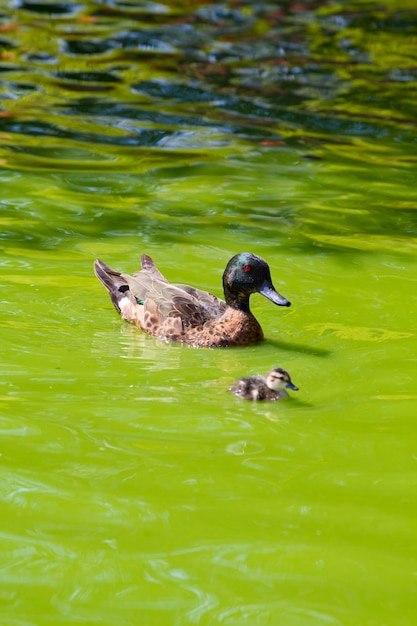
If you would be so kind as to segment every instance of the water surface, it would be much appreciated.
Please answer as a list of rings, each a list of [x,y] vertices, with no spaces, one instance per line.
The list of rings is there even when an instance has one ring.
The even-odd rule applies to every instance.
[[[1,340],[3,358],[0,395],[1,536],[1,614],[4,624],[191,624],[380,625],[414,624],[416,607],[415,502],[416,228],[416,12],[412,2],[358,3],[229,3],[2,3],[0,24]],[[159,341],[122,322],[91,269],[97,255],[124,272],[138,269],[141,252],[151,254],[167,277],[221,294],[221,274],[230,256],[248,249],[268,259],[276,288],[294,303],[285,311],[257,295],[251,301],[267,338],[261,345],[231,350],[201,350]],[[285,366],[300,389],[288,402],[251,405],[226,392],[237,376],[266,372],[273,366]]]

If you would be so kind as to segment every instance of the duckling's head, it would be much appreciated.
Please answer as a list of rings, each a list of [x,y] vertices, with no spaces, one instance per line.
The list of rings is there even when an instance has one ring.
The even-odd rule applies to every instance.
[[[227,304],[234,304],[239,308],[245,308],[248,303],[250,294],[257,292],[262,294],[277,305],[289,307],[291,303],[284,297],[276,291],[272,283],[269,267],[265,260],[258,256],[247,252],[236,254],[228,263],[223,276],[223,283]]]
[[[297,391],[298,387],[292,383],[289,373],[285,369],[277,367],[279,368],[275,368],[268,373],[265,380],[268,387],[276,392],[280,392],[284,391],[288,388]]]

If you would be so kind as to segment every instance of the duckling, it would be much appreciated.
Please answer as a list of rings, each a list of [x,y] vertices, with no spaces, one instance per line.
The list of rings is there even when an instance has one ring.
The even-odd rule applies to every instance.
[[[251,253],[241,253],[234,256],[228,263],[223,275],[224,301],[209,293],[190,286],[169,283],[149,256],[143,254],[141,258],[142,269],[131,275],[119,272],[112,269],[99,259],[95,263],[94,268],[97,277],[109,292],[113,305],[125,320],[131,322],[146,332],[162,339],[186,343],[198,347],[220,347],[249,345],[261,341],[264,335],[261,327],[249,308],[249,299],[251,294],[258,292],[277,305],[289,307],[291,303],[276,291],[272,283],[269,266],[262,258]]]
[[[273,369],[264,377],[259,375],[257,376],[247,377],[239,379],[229,390],[237,396],[247,400],[257,401],[262,400],[273,401],[288,397],[287,388],[298,391],[298,387],[292,382],[289,373],[283,368],[278,367]]]

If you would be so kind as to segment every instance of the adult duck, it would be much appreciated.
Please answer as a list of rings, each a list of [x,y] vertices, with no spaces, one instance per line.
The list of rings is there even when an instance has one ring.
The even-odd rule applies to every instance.
[[[277,305],[289,307],[291,303],[276,291],[272,283],[268,264],[260,257],[247,252],[236,255],[229,261],[223,275],[224,301],[209,293],[189,286],[169,283],[159,271],[151,258],[144,254],[141,258],[141,269],[131,275],[119,272],[112,269],[99,259],[95,261],[94,268],[96,276],[108,290],[114,306],[124,320],[129,321],[150,334],[163,339],[182,342],[201,347],[221,347],[253,344],[263,339],[263,332],[260,325],[250,310],[249,303],[250,295],[257,292],[263,295]]]

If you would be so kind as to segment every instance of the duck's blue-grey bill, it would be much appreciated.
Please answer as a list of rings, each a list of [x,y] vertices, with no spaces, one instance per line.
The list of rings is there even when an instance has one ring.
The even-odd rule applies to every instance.
[[[291,389],[295,391],[298,391],[299,389],[298,387],[291,382],[290,382],[288,383],[287,383],[286,387]]]
[[[260,293],[273,302],[278,305],[288,307],[292,304],[290,302],[275,290],[272,284],[265,281],[261,288],[258,293]]]

